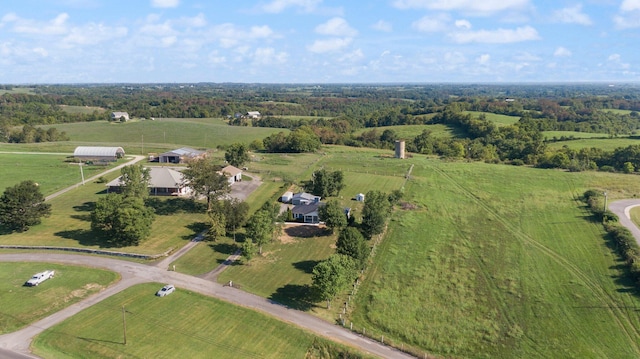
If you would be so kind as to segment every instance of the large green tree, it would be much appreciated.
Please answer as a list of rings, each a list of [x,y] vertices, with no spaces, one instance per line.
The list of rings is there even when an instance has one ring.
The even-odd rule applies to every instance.
[[[370,251],[369,247],[362,233],[356,227],[346,227],[339,234],[336,244],[336,253],[347,255],[354,259],[360,268],[363,268]]]
[[[234,166],[239,167],[243,165],[249,161],[249,157],[248,150],[246,145],[241,143],[234,143],[228,147],[225,153],[225,160],[230,164]]]
[[[91,215],[92,223],[92,229],[102,232],[108,237],[108,241],[117,246],[126,246],[137,245],[143,240],[149,237],[155,214],[152,208],[146,207],[142,199],[134,197],[128,197],[118,194],[112,193],[99,199]]]
[[[313,269],[312,274],[313,288],[321,299],[327,301],[327,308],[330,308],[331,301],[339,293],[347,288],[354,281],[357,276],[357,269],[356,262],[349,256],[341,254],[334,254],[327,259],[317,264]]]
[[[336,171],[330,172],[323,168],[314,172],[313,172],[311,180],[307,181],[303,184],[305,190],[315,195],[325,198],[331,196],[337,196],[344,187],[344,175],[342,171]]]
[[[374,190],[366,193],[364,206],[362,212],[362,229],[366,237],[370,238],[383,232],[386,221],[391,209],[391,206],[389,202],[389,196],[381,191]]]
[[[230,192],[230,185],[226,176],[220,172],[221,167],[208,158],[203,158],[189,162],[188,168],[183,171],[186,184],[192,188],[195,196],[204,196],[207,201],[207,212],[212,211],[213,201]]]
[[[337,229],[341,229],[347,226],[347,218],[343,208],[337,200],[329,200],[325,205],[321,206],[318,210],[318,214],[321,221],[325,222],[325,224],[333,233]]]
[[[44,203],[45,199],[40,190],[38,184],[30,180],[27,181],[23,181],[15,186],[6,188],[0,200],[0,224],[13,231],[22,232],[28,230],[32,226],[41,223],[41,218],[51,215],[51,208],[50,204]]]
[[[268,209],[262,208],[252,215],[248,222],[246,229],[246,236],[258,246],[258,253],[262,255],[262,249],[263,245],[269,242],[272,238],[273,233],[275,229],[274,218],[272,212]]]
[[[146,168],[141,164],[136,164],[123,167],[121,170],[121,194],[127,197],[135,197],[145,199],[149,196],[150,169]]]

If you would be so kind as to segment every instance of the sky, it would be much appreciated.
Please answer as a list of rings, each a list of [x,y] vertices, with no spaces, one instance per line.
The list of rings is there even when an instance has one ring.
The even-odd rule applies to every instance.
[[[640,81],[640,0],[372,0],[366,1],[292,0],[3,0],[0,9],[0,84],[104,83],[200,83],[415,83],[630,82]]]

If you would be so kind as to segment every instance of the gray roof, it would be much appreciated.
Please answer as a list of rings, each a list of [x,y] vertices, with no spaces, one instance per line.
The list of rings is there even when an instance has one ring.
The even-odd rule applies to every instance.
[[[189,147],[183,147],[178,149],[167,152],[160,154],[160,156],[177,156],[194,157],[198,156],[206,152],[204,151],[197,150]]]
[[[299,205],[294,206],[292,210],[292,214],[297,214],[306,215],[313,212],[318,211],[319,207],[324,206],[325,202],[317,202],[315,203]]]
[[[122,147],[113,147],[91,146],[78,146],[74,151],[74,156],[85,156],[108,157],[117,157],[119,153],[123,155],[125,153]]]
[[[149,167],[150,173],[150,180],[149,187],[154,188],[181,188],[184,181],[184,175],[180,172],[176,170],[170,168],[164,167]],[[119,177],[106,184],[107,187],[117,187],[122,185],[121,181],[121,177]]]
[[[304,192],[300,192],[293,195],[293,199],[304,199],[312,201],[316,199],[316,198],[320,198],[319,196],[315,196],[315,195]]]

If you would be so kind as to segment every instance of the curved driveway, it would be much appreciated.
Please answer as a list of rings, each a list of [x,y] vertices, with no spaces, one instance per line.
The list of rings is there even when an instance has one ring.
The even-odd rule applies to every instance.
[[[208,296],[215,297],[234,304],[264,312],[286,322],[296,325],[321,336],[356,347],[365,352],[384,358],[412,358],[412,356],[358,335],[348,330],[303,312],[288,308],[258,296],[200,278],[147,265],[110,258],[65,254],[37,253],[17,253],[13,254],[0,254],[0,261],[7,262],[32,261],[62,263],[62,264],[88,266],[106,269],[119,273],[122,277],[120,281],[101,292],[30,325],[18,331],[0,336],[0,355],[5,350],[29,354],[29,346],[33,337],[50,327],[70,317],[84,309],[105,299],[133,285],[146,282],[172,282],[179,288],[187,289]]]
[[[618,216],[620,224],[626,227],[632,234],[636,240],[639,246],[640,244],[640,229],[630,218],[630,212],[631,208],[635,207],[640,206],[640,199],[626,199],[624,200],[620,200],[613,202],[608,206],[609,210]]]

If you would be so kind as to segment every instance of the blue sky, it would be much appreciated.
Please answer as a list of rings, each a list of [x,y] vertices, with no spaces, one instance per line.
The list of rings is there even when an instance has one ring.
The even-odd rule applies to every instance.
[[[187,0],[3,0],[0,10],[0,84],[42,83],[157,83],[161,82],[328,83],[451,82],[635,82],[640,80],[640,0],[586,0],[582,1],[548,0],[380,0],[361,1],[301,0],[241,0],[233,1]]]

